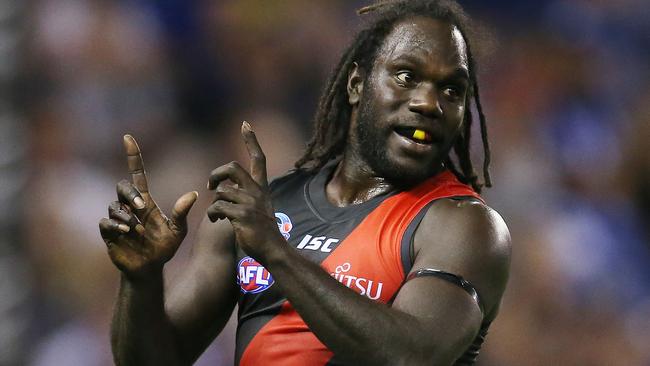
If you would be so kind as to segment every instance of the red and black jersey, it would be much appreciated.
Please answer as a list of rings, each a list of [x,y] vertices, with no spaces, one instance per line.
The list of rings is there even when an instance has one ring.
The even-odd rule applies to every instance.
[[[342,207],[334,207],[326,198],[325,187],[336,166],[333,160],[316,174],[295,171],[272,182],[270,186],[272,201],[279,227],[286,240],[304,256],[317,263],[334,278],[361,295],[386,304],[393,299],[412,267],[411,250],[414,233],[431,203],[440,198],[481,198],[470,187],[459,182],[451,172],[445,171],[407,191],[389,193],[375,197],[364,203]],[[252,258],[239,251],[237,267],[240,289],[238,323],[236,345],[236,364],[243,366],[272,365],[294,366],[317,365],[341,365],[331,351],[317,339],[274,283],[272,275]],[[485,335],[482,329],[480,342]]]

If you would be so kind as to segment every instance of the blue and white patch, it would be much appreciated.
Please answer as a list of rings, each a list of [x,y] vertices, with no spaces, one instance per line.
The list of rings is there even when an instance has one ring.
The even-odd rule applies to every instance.
[[[276,212],[275,215],[277,222],[278,227],[285,240],[288,240],[290,236],[290,232],[293,226],[291,221],[288,215],[285,214],[280,212]]]

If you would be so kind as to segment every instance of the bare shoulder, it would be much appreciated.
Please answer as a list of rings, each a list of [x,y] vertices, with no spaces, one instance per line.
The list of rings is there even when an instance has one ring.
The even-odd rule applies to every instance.
[[[495,210],[480,202],[471,200],[463,200],[443,199],[430,206],[416,233],[416,237],[424,240],[417,240],[416,253],[420,250],[450,249],[454,252],[469,250],[475,253],[487,254],[495,259],[505,259],[509,257],[511,248],[511,242],[509,230],[504,220]],[[453,248],[448,248],[449,244]]]
[[[471,200],[442,199],[430,206],[415,234],[414,245],[415,259],[413,269],[416,270],[425,266],[449,272],[461,276],[473,284],[481,296],[488,314],[496,312],[508,279],[511,251],[511,239],[508,227],[502,217],[495,210],[480,202]]]

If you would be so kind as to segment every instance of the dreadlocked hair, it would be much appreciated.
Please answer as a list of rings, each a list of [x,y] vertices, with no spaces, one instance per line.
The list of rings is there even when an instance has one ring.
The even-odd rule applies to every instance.
[[[312,172],[319,170],[330,160],[343,153],[347,140],[352,109],[348,101],[347,85],[349,72],[356,62],[359,68],[368,72],[372,69],[377,53],[387,36],[398,21],[415,16],[425,16],[450,23],[457,27],[465,41],[469,69],[470,89],[467,95],[466,108],[462,129],[453,147],[458,163],[452,160],[451,154],[445,160],[445,165],[462,182],[469,185],[479,193],[484,185],[488,187],[492,186],[489,172],[490,152],[486,123],[479,95],[475,61],[467,34],[469,30],[469,19],[460,5],[452,0],[392,0],[382,1],[358,10],[359,15],[368,14],[371,18],[369,24],[357,34],[351,45],[345,50],[338,64],[334,69],[320,98],[314,121],[314,133],[307,145],[305,153],[295,164],[296,169]],[[471,110],[472,98],[478,114],[484,155],[483,170],[483,183],[480,183],[470,157],[470,141],[473,118]]]

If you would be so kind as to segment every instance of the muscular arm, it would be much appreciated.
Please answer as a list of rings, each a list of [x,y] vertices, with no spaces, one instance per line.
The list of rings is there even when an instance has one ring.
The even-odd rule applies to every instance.
[[[115,362],[119,365],[178,365],[191,364],[223,327],[231,314],[237,294],[234,277],[234,239],[231,225],[226,220],[212,225],[207,219],[201,225],[191,259],[186,271],[173,286],[169,296],[164,295],[163,267],[175,254],[187,231],[186,216],[197,197],[197,192],[186,193],[177,200],[169,218],[160,209],[150,195],[140,151],[133,137],[128,135],[123,138],[132,182],[124,180],[117,184],[118,201],[109,204],[109,218],[102,219],[99,225],[102,236],[107,245],[110,258],[121,272],[121,283],[112,325],[112,344]]]
[[[117,365],[187,365],[195,361],[226,324],[234,307],[237,291],[234,277],[234,248],[230,224],[225,220],[212,225],[206,219],[201,225],[197,242],[187,269],[176,282],[171,285],[171,290],[166,297],[164,291],[162,270],[154,272],[145,278],[128,279],[123,273],[112,325],[112,342]]]
[[[479,330],[483,317],[476,302],[461,288],[435,277],[416,278],[408,282],[399,292],[392,307],[377,303],[359,295],[332,278],[317,265],[303,258],[293,249],[286,245],[266,259],[264,264],[271,273],[291,303],[318,338],[341,358],[360,364],[395,365],[450,365],[467,348]],[[495,313],[506,283],[509,263],[510,241],[507,229],[498,214],[479,203],[459,203],[449,200],[444,200],[432,206],[416,233],[415,242],[416,253],[414,269],[434,268],[460,275],[474,284],[482,297],[488,316]]]
[[[226,219],[213,224],[205,216],[199,231],[198,241],[193,249],[192,257],[187,270],[183,273],[178,282],[171,286],[171,290],[166,302],[166,309],[177,336],[184,359],[188,364],[195,361],[221,331],[229,319],[235,306],[239,291],[236,282],[234,238],[231,225]]]
[[[135,280],[128,280],[125,275],[121,274],[120,288],[114,312],[111,330],[111,342],[113,350],[115,363],[119,365],[153,364],[166,365],[180,365],[180,358],[176,348],[171,326],[164,309],[163,279],[162,270],[153,273],[146,278]],[[162,349],[162,352],[154,352],[158,349]]]

